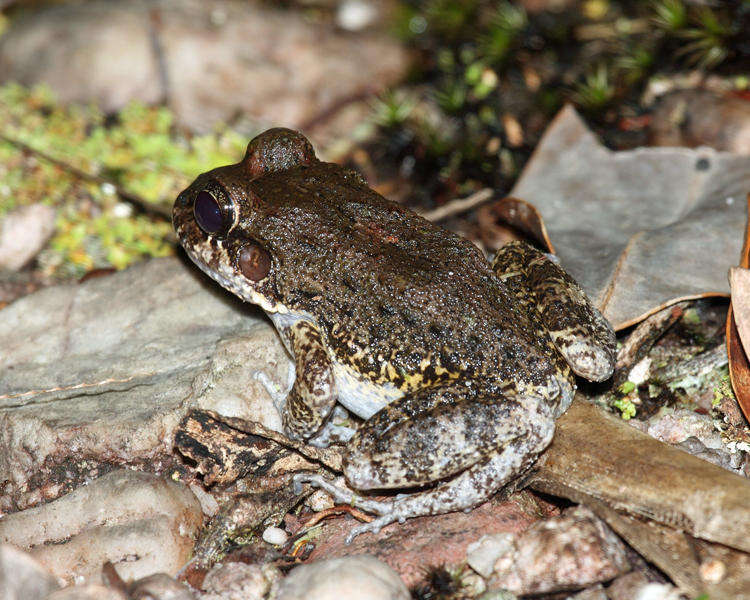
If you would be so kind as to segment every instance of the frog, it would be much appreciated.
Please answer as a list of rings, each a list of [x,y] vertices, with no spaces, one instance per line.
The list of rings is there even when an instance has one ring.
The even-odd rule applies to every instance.
[[[409,518],[471,509],[521,479],[553,439],[556,420],[568,409],[577,387],[576,376],[600,383],[612,377],[617,342],[611,325],[557,260],[523,240],[505,244],[490,262],[475,244],[375,192],[355,170],[318,159],[310,142],[299,131],[274,127],[251,139],[242,161],[202,173],[176,198],[172,219],[179,243],[196,266],[231,293],[262,308],[273,323],[291,359],[289,384],[278,396],[284,432],[291,439],[309,442],[321,434],[341,405],[362,421],[342,448],[343,483],[314,473],[296,474],[295,482],[324,488],[337,502],[355,505],[376,517],[352,530],[347,540]]]

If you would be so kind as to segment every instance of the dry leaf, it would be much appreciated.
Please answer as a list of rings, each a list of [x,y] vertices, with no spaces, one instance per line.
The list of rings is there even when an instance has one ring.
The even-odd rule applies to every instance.
[[[519,232],[541,243],[548,252],[555,252],[546,230],[545,225],[538,210],[532,204],[517,198],[507,197],[498,201],[482,206],[477,212],[477,216],[480,227],[480,235],[484,244],[491,248],[496,249],[508,242],[519,238]]]
[[[726,329],[726,338],[729,367],[730,381],[739,405],[746,419],[750,420],[750,364],[747,351],[750,345],[750,302],[748,292],[750,288],[749,274],[747,270],[750,265],[750,221],[748,221],[740,259],[740,269],[734,268],[730,270],[732,297],[727,316]],[[750,208],[750,193],[747,201]]]
[[[746,353],[750,346],[750,269],[739,267],[735,267],[730,270],[730,280],[732,308],[742,346]]]
[[[613,153],[598,141],[572,107],[568,106],[553,121],[511,194],[534,204],[542,216],[562,263],[580,283],[618,330],[633,324],[650,314],[679,300],[714,295],[728,295],[727,272],[740,251],[746,213],[744,199],[750,188],[750,157],[715,151],[709,148],[643,148]]]

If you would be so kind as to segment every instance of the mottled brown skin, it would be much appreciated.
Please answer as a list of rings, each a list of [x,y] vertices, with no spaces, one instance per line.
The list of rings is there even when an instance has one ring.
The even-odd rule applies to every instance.
[[[308,141],[298,133],[276,128],[252,140],[243,162],[206,172],[176,199],[173,218],[180,242],[197,265],[233,293],[266,309],[295,359],[295,380],[282,411],[287,434],[306,439],[316,434],[338,400],[368,420],[348,444],[344,470],[350,484],[359,489],[413,487],[456,476],[453,480],[399,502],[360,504],[382,515],[369,530],[396,519],[475,506],[529,465],[551,439],[554,421],[570,404],[575,386],[568,362],[579,373],[596,381],[610,377],[614,360],[614,333],[571,278],[555,264],[526,244],[511,244],[499,253],[492,268],[473,244],[377,194],[354,172],[317,160]],[[226,209],[225,229],[211,236],[199,227],[192,212],[195,197],[206,190]],[[257,282],[243,276],[237,256],[249,244],[270,254],[270,272]]]

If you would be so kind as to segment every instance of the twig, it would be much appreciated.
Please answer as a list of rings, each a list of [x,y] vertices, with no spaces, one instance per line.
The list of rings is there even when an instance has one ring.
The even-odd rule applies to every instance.
[[[430,211],[418,212],[423,218],[435,222],[440,221],[452,216],[468,211],[494,197],[494,190],[488,188],[484,188],[465,198],[451,200],[444,205]]]
[[[162,91],[162,101],[164,105],[170,106],[171,94],[171,87],[169,75],[162,37],[163,25],[161,13],[159,9],[154,8],[149,11],[149,39],[157,70],[158,76]]]
[[[620,384],[624,382],[629,373],[631,368],[645,356],[656,342],[682,315],[684,310],[691,302],[681,302],[664,309],[648,317],[636,327],[618,352],[613,388],[617,388]]]
[[[154,204],[135,194],[126,190],[109,179],[89,173],[54,157],[21,141],[0,133],[1,140],[27,153],[31,154],[64,170],[79,179],[96,183],[100,185],[104,184],[111,185],[114,189],[116,194],[123,200],[131,204],[143,213],[166,220],[171,221],[171,208],[160,204]]]
[[[722,367],[728,363],[727,347],[723,344],[719,344],[711,349],[681,361],[667,365],[660,374],[660,379],[662,379],[671,386],[677,386],[684,378],[698,378],[715,369]]]
[[[375,518],[349,505],[338,505],[319,512],[314,515],[307,521],[303,524],[301,528],[303,531],[308,530],[324,519],[337,514],[348,513],[361,521],[369,523],[373,521]]]

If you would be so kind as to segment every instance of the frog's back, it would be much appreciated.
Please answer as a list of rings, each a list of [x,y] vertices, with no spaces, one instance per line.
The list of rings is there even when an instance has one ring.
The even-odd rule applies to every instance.
[[[251,183],[252,192],[262,199],[272,198],[256,227],[262,236],[280,245],[275,254],[286,257],[283,295],[288,306],[313,315],[329,335],[331,346],[343,361],[352,361],[356,370],[376,379],[380,377],[374,366],[386,362],[393,367],[388,376],[401,388],[407,380],[418,381],[419,385],[456,374],[489,376],[499,382],[517,379],[520,370],[532,369],[531,377],[546,379],[552,372],[549,349],[539,340],[540,332],[535,321],[515,304],[513,298],[474,244],[439,227],[371,190],[358,176],[344,172],[336,165],[317,163],[312,166],[265,176]]]

